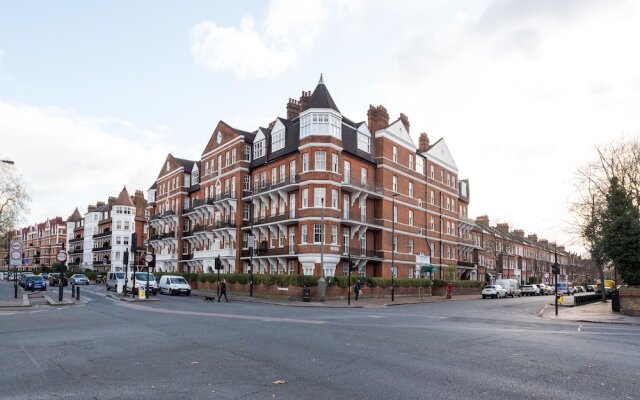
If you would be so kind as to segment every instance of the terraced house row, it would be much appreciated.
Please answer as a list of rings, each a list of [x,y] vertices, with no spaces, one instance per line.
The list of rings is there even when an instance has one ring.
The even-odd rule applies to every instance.
[[[515,236],[468,219],[469,182],[459,178],[458,168],[444,140],[431,141],[425,133],[420,134],[418,146],[411,140],[409,119],[403,113],[393,122],[384,106],[369,106],[366,121],[356,122],[341,113],[321,78],[313,92],[303,91],[299,99],[288,99],[285,118],[277,117],[266,126],[249,132],[236,129],[221,121],[217,124],[199,160],[184,160],[169,154],[149,192],[149,246],[155,251],[157,268],[171,271],[213,272],[215,259],[219,256],[225,272],[248,272],[251,265],[255,273],[322,275],[329,276],[347,274],[349,257],[356,261],[358,274],[365,276],[412,278],[420,276],[423,266],[435,266],[435,277],[443,276],[452,264],[461,279],[484,279],[491,276],[514,276],[517,270],[523,279],[542,271],[542,258],[548,261],[548,250],[532,269],[517,252],[521,247],[505,244]]]

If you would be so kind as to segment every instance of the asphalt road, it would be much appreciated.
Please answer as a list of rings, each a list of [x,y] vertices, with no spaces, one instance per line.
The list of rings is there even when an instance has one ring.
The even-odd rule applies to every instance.
[[[82,287],[82,297],[90,301],[86,304],[62,307],[41,306],[15,311],[0,308],[0,398],[5,399],[274,399],[640,399],[640,328],[629,326],[554,322],[537,316],[552,297],[528,297],[511,299],[458,301],[374,308],[310,308],[247,303],[232,298],[230,303],[205,303],[202,298],[159,296],[160,302],[130,303],[108,299],[103,286]]]

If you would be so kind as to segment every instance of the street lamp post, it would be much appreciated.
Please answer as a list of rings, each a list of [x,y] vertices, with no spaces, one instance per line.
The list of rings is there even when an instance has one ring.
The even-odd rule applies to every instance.
[[[395,265],[395,222],[396,218],[395,205],[395,199],[398,195],[398,193],[394,193],[392,196],[392,236],[391,240],[392,248],[392,252],[391,275],[391,301],[395,301],[395,289],[394,285]]]

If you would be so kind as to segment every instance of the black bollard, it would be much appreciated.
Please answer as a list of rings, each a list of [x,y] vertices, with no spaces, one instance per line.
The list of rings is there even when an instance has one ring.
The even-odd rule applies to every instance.
[[[79,301],[80,299],[80,286],[77,286],[76,289],[76,301]]]

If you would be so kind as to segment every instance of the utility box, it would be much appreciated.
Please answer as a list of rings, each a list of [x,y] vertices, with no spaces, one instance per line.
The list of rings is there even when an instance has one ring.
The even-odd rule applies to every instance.
[[[138,289],[138,298],[141,299],[145,299],[146,289],[146,287],[141,285]]]

